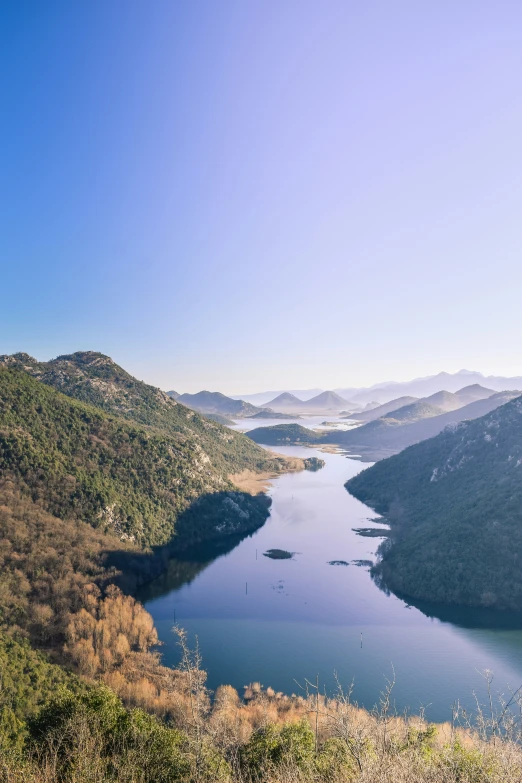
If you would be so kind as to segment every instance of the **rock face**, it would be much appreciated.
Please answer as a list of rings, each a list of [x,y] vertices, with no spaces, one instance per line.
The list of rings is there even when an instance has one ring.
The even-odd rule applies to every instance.
[[[176,402],[163,391],[139,381],[120,367],[109,357],[97,352],[87,351],[58,357],[48,362],[39,362],[26,354],[15,354],[11,356],[0,356],[0,365],[20,368],[37,379],[69,396],[74,397],[98,406],[110,412],[153,424],[154,411],[164,411],[176,406]],[[147,407],[149,412],[145,413]]]
[[[391,525],[392,543],[381,548],[382,560],[375,570],[386,586],[401,594],[426,601],[522,610],[522,430],[522,397],[518,397],[480,418],[451,424],[436,437],[427,440],[373,466],[347,482],[347,489],[356,497],[384,515]]]

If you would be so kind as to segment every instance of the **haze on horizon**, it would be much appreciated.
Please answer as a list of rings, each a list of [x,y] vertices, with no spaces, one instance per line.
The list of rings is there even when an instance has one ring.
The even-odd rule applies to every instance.
[[[355,4],[339,0],[244,3],[234,0],[187,3],[124,1],[79,3],[8,0],[2,4],[2,92],[5,121],[0,129],[3,183],[0,212],[3,302],[0,311],[0,354],[24,350],[42,360],[78,350],[97,350],[109,355],[136,376],[164,388],[193,393],[204,388],[235,395],[277,389],[336,388],[405,380],[466,367],[490,375],[522,375],[519,340],[522,230],[522,101],[518,82],[522,67],[522,5],[513,1],[421,4],[408,0]]]

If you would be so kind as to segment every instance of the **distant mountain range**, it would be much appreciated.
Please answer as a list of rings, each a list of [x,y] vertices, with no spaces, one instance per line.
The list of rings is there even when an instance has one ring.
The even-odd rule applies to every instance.
[[[241,395],[234,394],[229,396],[234,399],[240,399],[249,402],[254,405],[264,407],[274,398],[284,393],[288,393],[293,395],[301,401],[306,401],[319,394],[325,391],[321,388],[300,390],[292,389],[283,390],[284,389]],[[358,390],[355,388],[354,392]]]
[[[343,445],[353,453],[360,454],[369,459],[376,460],[395,454],[407,447],[437,435],[447,426],[463,421],[480,417],[520,395],[519,391],[493,393],[489,390],[483,389],[484,397],[465,404],[461,404],[479,393],[475,386],[469,393],[467,388],[456,394],[445,393],[442,399],[437,395],[413,403],[393,411],[388,412],[383,416],[351,430],[330,432],[325,441]],[[434,397],[446,405],[446,409],[432,405],[428,401]]]
[[[442,391],[423,399],[402,397],[373,410],[358,415],[370,418],[357,427],[347,430],[330,430],[320,434],[320,442],[341,445],[352,453],[373,461],[385,458],[423,440],[436,436],[447,426],[482,416],[520,395],[520,391],[513,391],[496,393],[477,384],[473,384],[454,393]],[[270,444],[280,442],[291,443],[294,435],[299,436],[295,443],[302,443],[308,438],[310,442],[317,442],[319,436],[311,430],[301,427],[297,428],[280,426],[257,428],[248,434],[255,442]],[[384,410],[384,415],[378,416]]]
[[[314,412],[326,413],[330,411],[334,412],[338,412],[346,408],[348,402],[333,391],[325,391],[306,401],[298,399],[295,395],[285,392],[267,403],[267,407],[277,412],[315,413]]]
[[[478,372],[463,370],[453,374],[444,372],[424,378],[418,378],[411,381],[397,383],[391,382],[360,390],[350,395],[349,401],[361,404],[374,400],[384,403],[398,396],[406,396],[427,397],[439,391],[445,390],[451,392],[455,392],[461,388],[477,384],[488,387],[494,391],[502,391],[522,387],[522,376],[517,377],[485,376]],[[336,391],[347,398],[347,390],[337,389]]]
[[[509,377],[499,376],[486,376],[479,372],[462,369],[456,373],[442,372],[432,376],[418,378],[404,382],[382,382],[369,387],[340,387],[333,390],[349,404],[349,410],[362,409],[367,403],[384,404],[399,397],[407,396],[419,398],[423,398],[444,390],[451,392],[455,392],[465,387],[471,386],[476,384],[487,387],[495,391],[501,391],[522,388],[522,376]],[[271,401],[284,393],[289,393],[300,401],[308,401],[322,393],[323,389],[309,389],[307,390],[283,390],[245,395],[230,395],[235,399],[242,399],[258,406],[270,405]]]
[[[522,611],[522,415],[522,397],[517,397],[484,416],[448,427],[436,437],[430,438],[364,471],[347,483],[347,489],[360,500],[386,516],[391,525],[392,537],[382,549],[382,562],[377,566],[376,575],[383,585],[406,597],[425,601],[499,608]],[[467,408],[492,404],[503,396],[495,395],[489,399],[471,403]],[[456,416],[462,409],[445,416]]]
[[[192,409],[204,414],[220,414],[225,416],[246,417],[252,416],[261,411],[261,409],[249,403],[242,400],[236,400],[217,392],[202,391],[195,394],[184,394],[180,395],[176,398],[177,402],[181,403]]]

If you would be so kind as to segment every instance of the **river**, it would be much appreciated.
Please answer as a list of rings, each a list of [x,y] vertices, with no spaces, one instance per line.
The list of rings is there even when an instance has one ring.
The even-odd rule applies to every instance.
[[[472,708],[474,690],[485,700],[484,669],[494,671],[493,690],[505,692],[522,684],[522,618],[471,610],[451,610],[426,606],[418,608],[380,590],[371,579],[368,566],[352,562],[373,560],[380,539],[359,536],[352,528],[373,526],[374,512],[347,493],[343,483],[366,466],[357,460],[304,447],[280,447],[277,451],[293,456],[317,456],[327,462],[322,470],[284,475],[273,481],[271,514],[265,525],[251,536],[225,545],[203,547],[181,560],[173,560],[167,573],[147,587],[141,597],[157,625],[165,665],[176,665],[180,655],[172,629],[174,621],[186,629],[191,640],[197,635],[210,688],[231,683],[241,694],[243,686],[255,681],[288,693],[299,693],[306,680],[319,678],[321,688],[332,694],[338,679],[345,688],[353,684],[353,699],[366,708],[374,707],[387,679],[395,678],[394,697],[397,708],[417,711],[423,706],[432,721],[448,720],[456,700]],[[263,554],[268,550],[278,548],[295,553],[290,560],[273,560]],[[238,430],[252,426],[245,419],[237,424]],[[350,565],[330,565],[337,559]]]

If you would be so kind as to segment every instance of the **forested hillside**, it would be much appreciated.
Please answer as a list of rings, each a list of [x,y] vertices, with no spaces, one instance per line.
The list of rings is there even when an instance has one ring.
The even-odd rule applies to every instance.
[[[177,533],[186,542],[257,527],[266,516],[266,503],[236,490],[227,477],[246,469],[280,471],[282,463],[241,435],[201,417],[174,402],[165,417],[172,426],[152,427],[140,426],[127,419],[110,416],[101,409],[67,397],[18,368],[4,368],[0,372],[0,469],[3,475],[13,477],[21,488],[53,515],[65,519],[81,519],[100,529],[145,546],[165,544]],[[151,403],[151,418],[159,419],[159,414]],[[80,391],[89,390],[90,384],[81,383]],[[175,525],[180,517],[184,521],[180,531]],[[179,426],[175,429],[173,417],[179,417]]]
[[[519,397],[483,417],[449,427],[436,437],[409,448],[397,455],[378,463],[347,482],[346,487],[356,497],[387,517],[392,527],[392,543],[383,546],[382,561],[376,570],[386,585],[398,593],[429,601],[522,610],[522,401]]]
[[[222,428],[209,426],[208,420],[196,412],[181,404],[161,390],[134,378],[109,357],[96,352],[87,351],[61,356],[48,362],[38,362],[27,354],[22,353],[0,356],[0,366],[22,370],[66,395],[96,406],[111,414],[129,419],[136,423],[148,425],[175,435],[183,434],[190,438],[197,438],[203,448],[207,450],[211,457],[214,451],[218,459],[221,454],[229,454],[231,459],[244,458],[251,459],[253,454],[243,436]],[[254,413],[259,409],[251,406]]]

